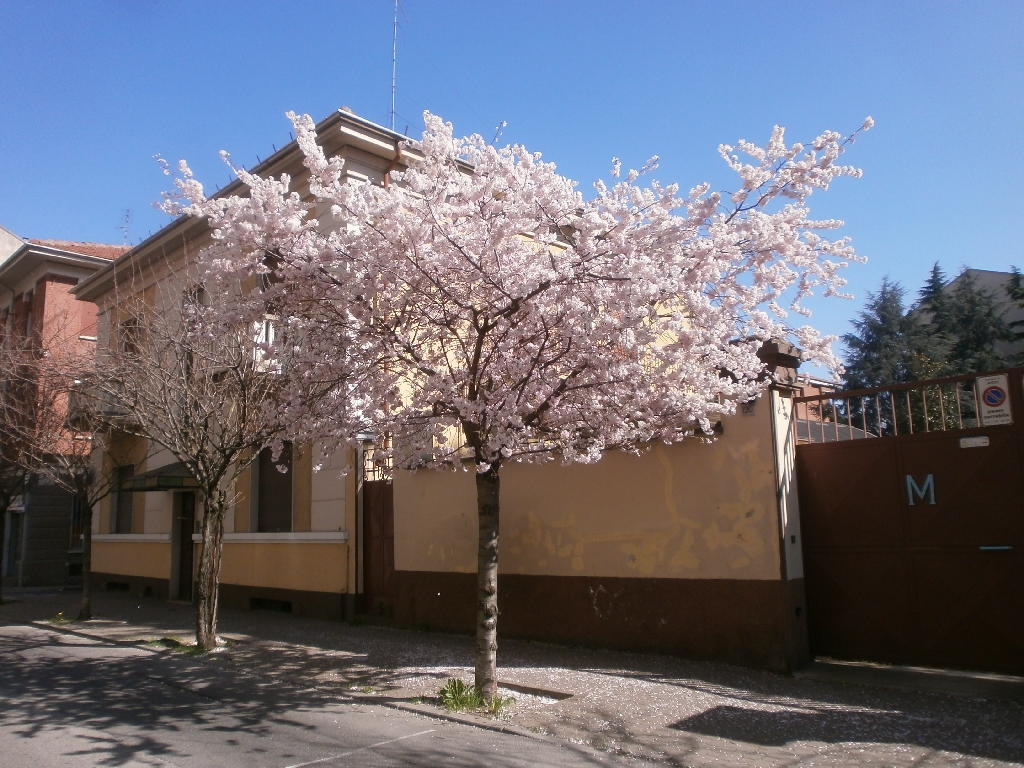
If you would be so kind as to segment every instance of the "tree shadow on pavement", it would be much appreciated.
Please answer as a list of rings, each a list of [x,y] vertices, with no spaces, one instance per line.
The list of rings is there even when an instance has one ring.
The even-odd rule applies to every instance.
[[[274,686],[261,685],[258,681],[226,678],[213,669],[181,659],[162,659],[154,666],[154,656],[147,652],[89,644],[75,645],[85,654],[74,656],[61,652],[66,637],[53,633],[24,636],[0,635],[0,657],[6,659],[0,670],[0,726],[24,738],[35,738],[47,730],[76,728],[76,736],[94,744],[90,753],[97,765],[119,765],[146,757],[162,757],[173,762],[175,748],[159,738],[159,732],[175,732],[185,728],[265,735],[273,723],[308,730],[313,727],[282,714],[298,709],[338,703],[338,697]]]
[[[341,691],[320,689],[270,678],[241,666],[224,667],[166,652],[156,654],[144,649],[99,643],[56,631],[14,626],[0,636],[0,730],[9,737],[55,739],[54,755],[76,756],[98,766],[144,765],[158,760],[220,765],[215,749],[229,750],[233,765],[278,764],[321,758],[326,751],[344,757],[354,741],[352,761],[331,764],[361,765],[368,756],[356,757],[369,737],[344,726],[350,716],[378,721],[377,729],[396,727],[411,715],[395,712],[395,724],[388,727],[368,701],[357,699]],[[479,766],[482,753],[470,745],[478,741],[490,748],[496,739],[515,739],[517,744],[499,751],[487,749],[486,762],[496,767],[521,765],[525,754],[536,752],[547,765],[552,757],[536,751],[550,747],[517,736],[489,734],[474,742],[475,732],[449,732],[423,719],[421,728],[436,728],[444,738],[391,747],[392,757],[409,766]],[[573,765],[606,764],[578,750],[573,750]],[[312,717],[329,713],[334,724],[328,732],[313,723],[326,721]]]
[[[725,665],[638,655],[637,666],[648,666],[647,671],[587,669],[593,673],[683,690],[699,699],[698,712],[665,725],[666,729],[682,734],[715,737],[760,747],[782,747],[799,742],[816,742],[825,744],[868,743],[912,746],[1010,762],[1024,762],[1024,705],[942,693],[829,683]]]
[[[967,723],[945,718],[928,719],[898,711],[879,711],[826,708],[796,710],[792,709],[754,709],[730,705],[720,705],[675,723],[670,727],[680,731],[766,747],[781,747],[798,742],[820,742],[828,744],[859,743],[914,745],[933,751],[958,753],[975,757],[1017,762],[1024,758],[1024,746],[1021,733],[1006,733],[988,727],[982,722]]]
[[[574,698],[528,714],[525,724],[569,730],[595,744],[606,741],[655,755],[657,743],[673,754],[685,756],[702,735],[736,742],[737,749],[782,749],[799,741],[828,745],[868,742],[952,752],[971,757],[1024,762],[1024,707],[1018,704],[933,693],[874,688],[793,678],[769,672],[650,654],[598,650],[508,639],[502,642],[500,661],[503,679],[541,688],[550,687],[576,693]],[[216,693],[239,707],[256,702],[239,727],[257,730],[277,714],[258,693],[247,700],[237,681],[224,688],[225,670],[250,676],[250,687],[276,680],[320,689],[294,697],[294,702],[336,701],[353,689],[385,694],[435,693],[449,676],[471,676],[473,637],[372,626],[358,626],[255,611],[224,610],[221,630],[249,640],[197,662],[180,659],[194,667],[189,678],[223,686]],[[144,625],[172,633],[191,626],[191,606],[99,593],[97,603],[111,619],[126,621],[123,640]],[[114,679],[124,680],[123,670],[113,669]],[[129,704],[123,703],[122,711],[136,717]]]

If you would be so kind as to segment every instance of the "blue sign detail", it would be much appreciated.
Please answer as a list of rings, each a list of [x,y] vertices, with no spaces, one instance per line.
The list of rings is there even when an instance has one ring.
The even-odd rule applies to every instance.
[[[982,395],[982,399],[987,406],[995,408],[1001,406],[1006,400],[1006,393],[1001,387],[993,385],[985,389]]]

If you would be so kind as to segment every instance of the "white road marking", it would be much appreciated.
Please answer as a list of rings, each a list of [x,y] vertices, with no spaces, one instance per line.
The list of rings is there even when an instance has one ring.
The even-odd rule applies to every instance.
[[[435,728],[424,731],[380,742],[356,749],[319,759],[288,766],[285,768],[301,768],[338,759],[381,746],[434,732]]]

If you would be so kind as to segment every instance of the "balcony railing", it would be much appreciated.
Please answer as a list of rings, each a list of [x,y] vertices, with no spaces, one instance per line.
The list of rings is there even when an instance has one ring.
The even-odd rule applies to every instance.
[[[80,386],[73,388],[68,395],[67,423],[69,428],[79,431],[92,431],[118,422],[127,423],[130,419],[130,415],[127,410],[111,402],[108,396],[83,382]]]

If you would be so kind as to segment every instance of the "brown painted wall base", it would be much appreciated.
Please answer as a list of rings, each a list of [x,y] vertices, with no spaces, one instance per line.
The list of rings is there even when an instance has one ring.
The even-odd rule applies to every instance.
[[[328,620],[343,621],[346,615],[344,594],[255,587],[221,583],[219,593],[220,605],[224,607],[247,610],[263,608],[271,610],[283,610],[289,607],[292,615]],[[90,575],[93,591],[123,591],[136,596],[150,596],[164,600],[168,599],[169,581],[165,580],[119,574],[95,573]]]
[[[122,591],[140,597],[153,597],[167,601],[169,592],[169,580],[156,578],[96,572],[90,574],[90,584],[94,592],[105,591]]]
[[[650,651],[788,672],[806,662],[806,628],[802,580],[782,581],[615,578],[505,575],[499,577],[499,636],[641,651]],[[476,574],[395,570],[395,622],[402,626],[472,632],[475,624]]]
[[[282,610],[289,606],[291,615],[327,620],[342,621],[345,617],[345,594],[268,588],[229,584],[221,584],[219,593],[221,606],[247,610],[263,608],[270,610]]]

